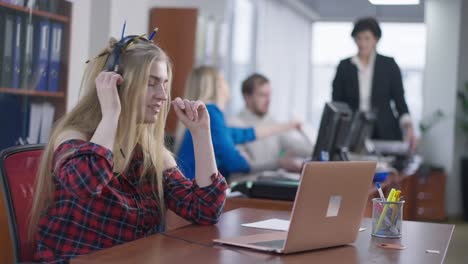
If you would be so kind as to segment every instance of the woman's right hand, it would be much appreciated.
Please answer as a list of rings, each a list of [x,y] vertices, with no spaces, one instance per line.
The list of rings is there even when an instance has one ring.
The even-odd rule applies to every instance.
[[[97,77],[95,81],[97,93],[99,100],[103,117],[116,117],[120,115],[121,108],[120,99],[118,93],[117,86],[123,83],[123,79],[122,76],[115,72],[110,72],[102,71]]]

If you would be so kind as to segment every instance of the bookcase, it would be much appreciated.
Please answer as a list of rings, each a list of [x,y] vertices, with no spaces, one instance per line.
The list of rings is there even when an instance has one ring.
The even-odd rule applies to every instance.
[[[70,32],[72,3],[64,0],[0,0],[0,55],[2,59],[0,65],[0,122],[3,126],[0,130],[0,149],[21,144],[31,144],[47,142],[54,121],[61,117],[66,111]]]
[[[0,149],[20,144],[46,141],[51,130],[52,123],[65,114],[66,108],[70,45],[72,4],[64,0],[0,0]],[[3,198],[3,194],[0,193],[0,263],[13,263],[13,257],[11,241]],[[48,47],[41,52],[43,56],[39,56],[40,45]],[[42,31],[37,30],[42,24]],[[31,132],[39,127],[38,131]]]

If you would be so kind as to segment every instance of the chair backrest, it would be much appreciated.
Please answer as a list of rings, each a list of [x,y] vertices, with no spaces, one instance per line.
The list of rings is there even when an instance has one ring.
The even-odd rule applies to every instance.
[[[32,245],[28,240],[29,216],[31,209],[33,197],[34,184],[42,153],[44,149],[45,145],[26,145],[24,146],[17,146],[5,149],[0,152],[0,181],[5,203],[9,225],[11,240],[12,238],[15,262],[19,262],[32,261],[33,257],[33,249]]]

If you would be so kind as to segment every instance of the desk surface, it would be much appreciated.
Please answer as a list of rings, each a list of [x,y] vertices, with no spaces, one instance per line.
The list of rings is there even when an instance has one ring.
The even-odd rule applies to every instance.
[[[359,233],[357,241],[349,246],[285,255],[263,253],[226,246],[211,246],[211,239],[264,233],[273,231],[242,227],[242,223],[257,221],[273,218],[289,219],[289,212],[242,208],[224,213],[219,223],[214,226],[189,226],[168,232],[167,235],[158,234],[111,248],[76,258],[70,263],[161,263],[162,261],[170,263],[184,263],[188,261],[192,263],[260,263],[266,261],[277,263],[390,263],[443,263],[454,228],[453,225],[403,221],[403,239],[386,239],[370,237],[370,219],[364,219],[362,225],[368,229]],[[377,248],[378,243],[400,243],[406,246],[406,250],[394,250]],[[438,250],[441,254],[432,254],[426,253],[426,249]]]

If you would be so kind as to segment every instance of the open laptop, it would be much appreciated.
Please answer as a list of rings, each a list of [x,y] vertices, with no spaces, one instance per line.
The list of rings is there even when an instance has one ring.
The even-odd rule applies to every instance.
[[[285,232],[274,231],[267,233],[214,240],[215,243],[225,244],[265,251],[285,254],[353,243],[357,238],[363,213],[368,197],[376,166],[376,162],[308,162],[303,169],[290,220],[289,230]]]

